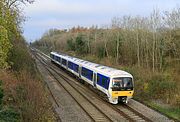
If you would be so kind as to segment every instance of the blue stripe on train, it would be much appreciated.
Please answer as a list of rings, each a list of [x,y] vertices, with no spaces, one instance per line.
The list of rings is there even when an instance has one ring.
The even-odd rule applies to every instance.
[[[78,65],[74,63],[73,64],[73,70],[78,73],[79,71],[79,65]]]
[[[83,76],[92,81],[93,79],[93,71],[88,69],[84,67],[82,67],[82,71],[81,72],[82,76]]]
[[[69,68],[74,71],[78,73],[79,65],[76,64],[71,62],[72,61],[68,61],[68,68]]]
[[[65,67],[67,63],[67,60],[62,58],[62,63]]]
[[[101,86],[106,89],[110,88],[109,87],[110,78],[101,74],[97,73],[97,84]]]

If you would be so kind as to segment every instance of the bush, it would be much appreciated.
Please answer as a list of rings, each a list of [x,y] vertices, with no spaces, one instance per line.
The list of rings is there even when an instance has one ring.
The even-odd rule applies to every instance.
[[[19,42],[17,42],[17,43],[13,45],[13,47],[9,56],[9,61],[14,63],[11,65],[11,69],[16,72],[18,73],[22,71],[25,70],[29,72],[30,72],[31,76],[34,77],[37,75],[37,72],[34,60],[33,59],[31,56],[29,51],[27,45],[24,40],[19,40]],[[20,74],[16,74],[18,75]]]
[[[72,38],[71,38],[67,40],[67,47],[69,51],[75,51],[76,47],[75,49],[75,43]]]
[[[77,53],[82,55],[87,53],[87,45],[85,40],[84,40],[82,35],[78,35],[76,38],[75,42],[75,46],[76,50]]]
[[[153,80],[149,82],[148,87],[148,92],[149,96],[153,97],[151,98],[164,99],[168,104],[169,102],[169,100],[174,97],[173,95],[175,92],[177,88],[177,87],[175,83],[176,82],[171,82],[163,80],[159,80],[159,81],[157,80]]]
[[[1,121],[4,122],[2,121],[7,122],[19,122],[20,118],[20,114],[18,112],[11,108],[6,108],[8,109],[5,109],[1,111],[0,112],[0,121]]]

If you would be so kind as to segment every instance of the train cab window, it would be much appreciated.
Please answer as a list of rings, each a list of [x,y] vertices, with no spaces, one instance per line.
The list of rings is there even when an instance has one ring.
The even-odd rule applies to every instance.
[[[132,81],[132,79],[130,78],[124,78],[123,83],[124,83],[124,87],[128,87],[129,88],[133,86]]]
[[[112,84],[112,89],[113,89],[116,90],[114,89],[119,90],[133,90],[133,87],[132,78],[125,77],[123,78],[114,78]]]
[[[122,87],[123,85],[122,80],[120,79],[113,79],[113,87]]]

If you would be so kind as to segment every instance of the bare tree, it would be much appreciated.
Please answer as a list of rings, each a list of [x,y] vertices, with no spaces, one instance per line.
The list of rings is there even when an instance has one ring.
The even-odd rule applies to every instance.
[[[31,4],[35,1],[33,0],[5,0],[6,6],[9,8],[15,7],[16,9],[20,4],[24,3],[22,4],[30,3]]]
[[[157,41],[156,43],[157,40],[156,35],[157,31],[160,27],[160,14],[158,10],[156,9],[154,9],[152,14],[151,15],[150,20],[151,26],[151,30],[153,34],[153,38],[152,53],[152,59],[153,71],[154,73],[155,67],[155,61],[156,59],[154,58],[157,58],[156,53],[156,48],[157,46],[156,45]]]

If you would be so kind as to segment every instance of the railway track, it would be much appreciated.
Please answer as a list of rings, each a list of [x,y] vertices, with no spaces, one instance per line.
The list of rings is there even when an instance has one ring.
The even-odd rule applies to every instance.
[[[49,86],[50,85],[45,85],[48,87],[46,87],[48,90],[48,92],[50,96],[49,96],[52,100],[54,104],[55,107],[59,107],[60,106],[57,101],[55,96],[52,92]],[[61,119],[58,115],[57,115],[56,114],[57,120],[59,122],[63,121]],[[37,60],[37,55],[33,53],[34,56]],[[56,112],[55,111],[55,113],[56,113]]]
[[[90,102],[95,106],[97,107],[95,108],[99,109],[96,105],[101,101],[101,102],[103,101],[104,102],[100,104],[103,104],[111,108],[129,121],[151,121],[150,119],[146,117],[142,114],[133,109],[126,105],[112,105],[103,100],[102,100],[103,99],[98,97],[101,97],[90,90],[87,90],[89,89],[83,87],[82,84],[79,84],[72,79],[68,78],[67,74],[57,71],[58,70],[60,69],[56,66],[51,64],[48,64],[47,59],[46,62],[42,56],[40,57],[42,58],[44,63],[52,68],[50,69],[55,71],[53,72],[55,72],[66,81],[70,84],[69,85],[75,89],[76,89],[76,91],[87,99],[89,103]],[[94,97],[95,95],[96,102],[92,100],[91,99],[92,93]],[[113,120],[114,121],[113,119],[104,114],[108,119],[109,117],[109,120]],[[87,96],[86,97],[84,93],[86,93]],[[90,95],[87,95],[88,94]],[[88,96],[90,97],[87,97]]]
[[[93,121],[108,121],[106,122],[112,121],[107,115],[94,104],[91,102],[78,91],[76,91],[78,90],[74,88],[67,82],[67,78],[66,80],[63,76],[61,80],[58,78],[59,76],[56,71],[53,71],[55,70],[46,63],[47,62],[42,61],[42,57],[40,60],[40,58],[36,56],[39,61],[43,64],[49,73],[59,84],[60,85],[66,90],[69,94],[77,103],[86,113],[92,120]]]

